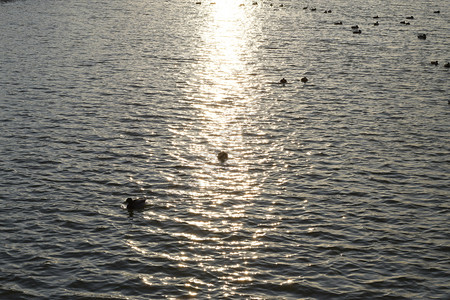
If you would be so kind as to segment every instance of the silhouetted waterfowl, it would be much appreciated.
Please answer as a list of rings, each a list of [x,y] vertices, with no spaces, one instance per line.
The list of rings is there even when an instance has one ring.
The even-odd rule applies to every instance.
[[[283,77],[280,81],[280,84],[284,84],[283,85],[287,83],[287,80],[284,78]]]
[[[305,83],[308,82],[308,78],[304,77],[302,77],[301,80],[301,82]]]
[[[431,65],[433,65],[437,66],[438,65],[438,61],[431,61]]]
[[[313,11],[316,11],[316,8],[312,8],[309,10]]]
[[[145,205],[146,199],[137,199],[133,200],[132,198],[127,198],[125,202],[126,204],[127,202],[127,209],[131,209],[129,210],[136,209],[141,209],[145,207]]]
[[[353,29],[357,29],[360,27],[357,25],[355,25],[350,27]]]
[[[439,14],[441,12],[438,10],[436,11],[434,11],[434,13]]]
[[[379,22],[377,21],[372,25],[377,26],[379,25]]]
[[[380,17],[377,15],[372,18],[377,19]]]
[[[353,30],[353,33],[356,34],[360,34],[363,32],[360,30]]]
[[[412,16],[408,17],[405,18],[407,19],[414,19],[414,17]]]
[[[450,68],[450,62],[447,62],[444,66],[444,67],[449,68]]]
[[[218,153],[217,157],[219,160],[219,161],[223,163],[224,162],[228,159],[228,154],[226,152],[222,151]]]
[[[194,4],[201,5],[201,2],[197,2]]]
[[[308,6],[302,8],[305,10],[308,9]]]
[[[418,34],[418,38],[421,39],[425,40],[426,38],[426,34],[420,33],[422,34]]]
[[[258,2],[253,2],[252,5],[258,5]]]
[[[338,21],[340,22],[335,22],[334,25],[343,25],[342,21]]]

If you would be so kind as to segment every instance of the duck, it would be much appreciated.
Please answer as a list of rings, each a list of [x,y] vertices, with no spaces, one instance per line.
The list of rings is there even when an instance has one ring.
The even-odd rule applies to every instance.
[[[353,33],[356,34],[360,34],[363,32],[360,30],[353,30]]]
[[[405,18],[407,19],[414,19],[414,17],[412,16],[408,17]]]
[[[422,33],[420,34],[418,34],[418,38],[421,39],[425,40],[426,38],[426,34]]]
[[[355,26],[351,26],[351,29],[359,29],[359,26],[357,25],[353,25]]]
[[[303,83],[304,83],[308,82],[308,78],[307,77],[303,77],[299,80]]]
[[[438,61],[431,61],[431,65],[433,65],[437,66],[438,65]]]
[[[287,80],[284,78],[283,77],[280,81],[280,84],[284,84],[283,85],[287,83]]]
[[[340,22],[335,22],[334,25],[343,25],[342,21],[338,21]]]
[[[372,18],[377,19],[380,17],[377,15]]]
[[[222,151],[218,153],[217,157],[219,160],[219,161],[223,163],[224,162],[227,160],[228,160],[228,153],[224,151]]]
[[[444,67],[449,68],[450,68],[450,62],[447,62],[444,66]]]
[[[379,22],[377,21],[372,25],[377,26],[379,25]]]
[[[136,209],[143,209],[145,206],[146,199],[137,199],[133,200],[132,198],[127,198],[125,202],[126,204],[127,202],[127,209],[131,210]]]
[[[439,14],[441,12],[438,10],[436,11],[434,11],[434,13]]]

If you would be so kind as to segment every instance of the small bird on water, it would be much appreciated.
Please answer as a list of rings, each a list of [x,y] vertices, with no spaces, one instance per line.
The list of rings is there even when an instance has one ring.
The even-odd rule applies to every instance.
[[[125,202],[126,204],[127,202],[127,209],[131,210],[134,209],[141,209],[145,207],[145,205],[146,199],[137,199],[133,200],[132,198],[127,198]]]
[[[302,77],[301,80],[301,82],[305,83],[308,82],[308,78],[304,77]]]
[[[284,84],[283,85],[287,83],[287,80],[284,78],[283,77],[280,81],[280,84]]]
[[[228,155],[227,152],[222,151],[218,153],[217,157],[219,160],[219,161],[223,163],[224,162],[228,159]]]

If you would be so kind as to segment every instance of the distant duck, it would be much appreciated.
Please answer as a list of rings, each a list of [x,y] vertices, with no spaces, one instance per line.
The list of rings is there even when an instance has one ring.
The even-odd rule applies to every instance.
[[[356,34],[360,34],[363,32],[360,30],[353,30],[353,33]]]
[[[342,21],[338,21],[340,22],[335,22],[334,25],[343,25]]]
[[[377,19],[380,17],[377,15],[372,18]]]
[[[302,8],[305,10],[309,9],[308,8],[308,6]]]
[[[360,27],[357,25],[353,25],[355,26],[351,26],[351,29],[357,29]]]
[[[450,62],[447,62],[444,66],[444,67],[449,68],[450,68]]]
[[[379,22],[377,21],[372,25],[377,26],[379,25]]]
[[[438,61],[431,61],[431,65],[433,65],[437,66],[438,65]]]
[[[308,78],[304,77],[302,77],[301,80],[302,83],[304,83],[308,82]]]
[[[288,81],[284,78],[283,77],[280,81],[280,85],[281,84],[285,85],[287,82]]]
[[[420,33],[422,34],[418,34],[418,38],[421,39],[425,40],[426,38],[426,34]]]
[[[141,209],[145,207],[145,205],[146,199],[137,199],[133,200],[132,198],[127,198],[125,202],[126,204],[127,202],[127,209],[131,210],[136,209]]]
[[[253,5],[258,5],[258,1],[257,3],[256,1],[251,4]]]
[[[312,8],[309,10],[313,11],[316,11],[316,8]]]
[[[228,160],[228,156],[227,152],[222,151],[218,153],[217,157],[219,160],[219,161],[223,163],[224,162],[227,160]]]
[[[412,16],[408,17],[405,18],[407,19],[414,19],[414,17]]]
[[[441,12],[438,10],[436,11],[434,11],[434,13],[439,14]]]

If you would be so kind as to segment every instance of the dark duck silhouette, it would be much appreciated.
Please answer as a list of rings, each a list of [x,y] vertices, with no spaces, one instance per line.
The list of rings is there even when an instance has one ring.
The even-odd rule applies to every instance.
[[[131,210],[136,209],[143,209],[145,206],[146,199],[137,199],[133,200],[132,198],[127,198],[125,202],[126,204],[127,202],[127,209]]]
[[[222,151],[218,153],[217,157],[219,160],[219,161],[223,163],[224,162],[227,160],[228,160],[228,156],[227,152]]]
[[[303,77],[299,80],[302,80],[300,81],[304,83],[308,82],[308,78],[304,77]]]
[[[284,78],[283,77],[280,81],[280,85],[281,84],[285,85],[287,82],[288,81]]]

